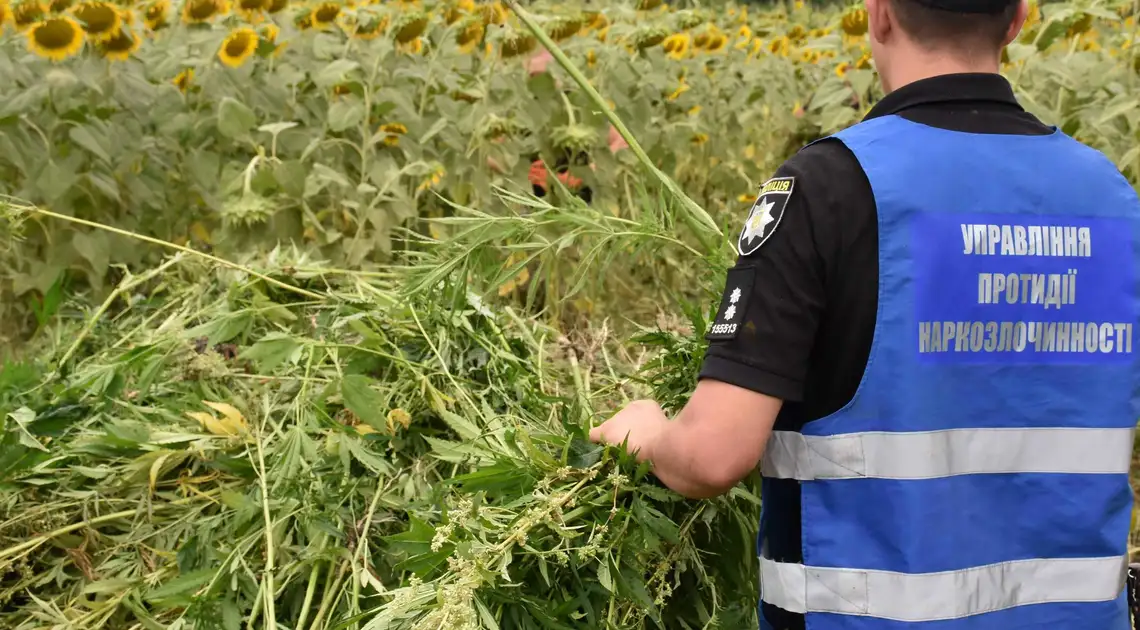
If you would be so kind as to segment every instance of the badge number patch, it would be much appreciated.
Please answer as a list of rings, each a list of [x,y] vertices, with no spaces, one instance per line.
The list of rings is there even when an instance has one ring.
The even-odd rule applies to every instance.
[[[746,315],[748,302],[752,292],[755,278],[755,267],[739,267],[728,271],[725,291],[716,318],[710,327],[706,337],[709,341],[734,339],[742,326]]]
[[[742,256],[748,256],[755,252],[769,239],[781,222],[787,204],[794,190],[795,179],[791,177],[771,179],[763,185],[759,195],[752,208],[738,239],[738,253]]]

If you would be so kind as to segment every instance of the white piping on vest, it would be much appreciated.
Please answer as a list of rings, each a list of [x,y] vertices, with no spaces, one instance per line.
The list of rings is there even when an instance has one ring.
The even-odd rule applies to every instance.
[[[777,431],[772,433],[760,466],[765,477],[802,480],[874,478],[893,479],[924,479],[973,474],[1032,473],[1128,474],[1131,463],[1134,429],[1036,428],[986,428],[982,429],[959,429],[925,432],[872,432],[822,436],[803,435],[797,432]]]
[[[1037,559],[1006,562],[956,571],[921,574],[813,567],[760,559],[762,600],[792,613],[835,613],[916,622],[959,618],[1031,604],[1071,602],[1096,602],[1113,600],[1123,592],[1128,561],[1126,556],[1115,557],[1071,559]]]

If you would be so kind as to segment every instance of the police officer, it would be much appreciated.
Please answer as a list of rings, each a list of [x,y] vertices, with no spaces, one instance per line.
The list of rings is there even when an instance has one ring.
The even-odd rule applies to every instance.
[[[617,445],[624,440],[667,486],[690,498],[718,497],[760,465],[764,500],[759,533],[761,628],[777,630],[1019,630],[1125,630],[1129,622],[1124,588],[1131,496],[1128,475],[1137,410],[1136,319],[1140,201],[1110,160],[1023,111],[999,70],[1001,51],[1019,32],[1029,9],[1023,0],[866,0],[873,57],[887,95],[860,124],[800,150],[765,184],[738,237],[738,264],[730,270],[699,381],[686,407],[672,420],[652,400],[633,403],[592,432],[593,440]]]

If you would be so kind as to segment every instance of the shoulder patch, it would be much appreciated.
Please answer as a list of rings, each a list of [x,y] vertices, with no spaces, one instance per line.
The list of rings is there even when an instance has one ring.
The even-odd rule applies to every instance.
[[[771,179],[764,184],[746,220],[738,240],[738,253],[742,256],[747,256],[757,251],[771,236],[780,224],[788,202],[794,191],[795,177],[783,177]]]
[[[738,267],[728,271],[725,290],[722,299],[716,318],[710,327],[706,337],[708,341],[735,339],[745,316],[749,299],[753,291],[755,275],[755,267]]]

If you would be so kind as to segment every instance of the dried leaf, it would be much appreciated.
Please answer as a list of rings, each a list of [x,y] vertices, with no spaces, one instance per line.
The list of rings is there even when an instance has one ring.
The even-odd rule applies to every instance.
[[[204,404],[223,414],[224,418],[221,422],[228,434],[235,435],[240,435],[248,433],[248,427],[245,419],[241,412],[234,407],[226,403],[222,403],[207,401],[203,401]]]
[[[210,414],[203,412],[186,412],[186,415],[200,422],[203,427],[209,432],[215,435],[232,437],[239,435],[238,429],[234,427],[226,420],[220,420]]]

